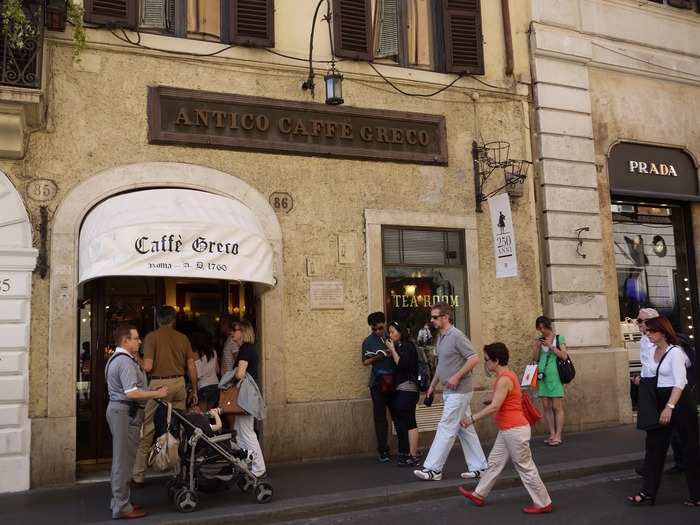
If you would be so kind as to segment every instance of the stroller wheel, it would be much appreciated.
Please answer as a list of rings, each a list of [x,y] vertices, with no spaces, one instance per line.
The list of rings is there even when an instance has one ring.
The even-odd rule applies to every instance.
[[[198,499],[196,493],[192,491],[187,488],[182,488],[174,495],[174,502],[177,509],[180,512],[186,513],[194,511],[196,508],[198,503]]]
[[[176,493],[186,486],[180,481],[176,478],[167,481],[166,487],[168,496],[170,501],[174,501]]]
[[[244,476],[241,476],[236,483],[237,486],[242,493],[246,493],[250,492],[254,485],[254,483],[250,481]]]
[[[257,485],[255,491],[255,495],[257,502],[262,504],[269,502],[273,495],[273,490],[272,485],[266,482],[262,482]]]

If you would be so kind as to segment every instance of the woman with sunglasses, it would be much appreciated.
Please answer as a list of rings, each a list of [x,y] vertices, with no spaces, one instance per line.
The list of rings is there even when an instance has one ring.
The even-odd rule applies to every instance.
[[[394,419],[398,441],[399,457],[397,462],[398,466],[414,466],[418,464],[418,448],[419,436],[416,419],[416,407],[419,397],[417,378],[418,374],[418,355],[416,347],[409,339],[403,327],[398,322],[394,321],[389,324],[389,337],[386,342],[386,346],[396,366],[395,376],[396,390],[393,400],[394,408]]]
[[[474,491],[467,490],[463,487],[458,488],[461,494],[478,506],[483,506],[498,477],[510,458],[534,504],[523,508],[523,512],[530,514],[548,513],[552,511],[552,502],[547,490],[542,481],[532,457],[530,446],[531,428],[522,408],[522,394],[517,376],[508,366],[509,352],[505,344],[497,342],[484,346],[486,370],[490,374],[496,374],[493,397],[489,405],[473,415],[465,417],[461,422],[462,427],[466,428],[483,418],[495,413],[496,424],[499,430],[493,447],[488,458],[488,468],[481,476],[479,483]]]
[[[696,507],[700,506],[700,459],[698,437],[698,421],[696,401],[687,386],[686,367],[690,365],[690,360],[679,344],[679,340],[668,319],[664,317],[645,319],[646,335],[655,346],[652,362],[655,366],[655,381],[657,408],[660,413],[657,426],[647,429],[644,469],[643,488],[637,495],[627,497],[627,501],[632,505],[654,504],[661,481],[665,461],[674,428],[685,438],[687,465],[685,473],[690,496],[685,502],[686,506]]]

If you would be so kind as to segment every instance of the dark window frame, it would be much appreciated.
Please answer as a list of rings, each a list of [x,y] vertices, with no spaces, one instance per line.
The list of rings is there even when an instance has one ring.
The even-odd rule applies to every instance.
[[[463,274],[464,298],[463,305],[464,311],[465,333],[470,337],[471,329],[471,305],[469,301],[469,283],[468,258],[466,240],[466,232],[464,228],[446,228],[434,227],[412,226],[404,224],[399,225],[391,224],[382,224],[380,233],[382,261],[381,269],[382,283],[382,296],[385,300],[387,296],[385,268],[434,268],[461,269]],[[385,259],[384,240],[384,230],[391,229],[417,231],[429,231],[442,232],[446,234],[450,232],[456,232],[459,236],[459,247],[462,264],[444,264],[446,265],[425,264],[387,263]]]

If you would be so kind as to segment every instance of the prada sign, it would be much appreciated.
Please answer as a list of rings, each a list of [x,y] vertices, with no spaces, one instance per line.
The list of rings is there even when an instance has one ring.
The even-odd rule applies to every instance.
[[[608,168],[611,192],[620,195],[633,195],[684,200],[699,200],[698,173],[693,160],[685,151],[675,148],[668,148],[650,145],[621,142],[612,148],[608,161]]]
[[[406,162],[425,164],[447,164],[447,150],[445,116],[332,106],[322,104],[304,103],[166,87],[148,87],[148,142],[155,144],[167,144],[349,158]]]

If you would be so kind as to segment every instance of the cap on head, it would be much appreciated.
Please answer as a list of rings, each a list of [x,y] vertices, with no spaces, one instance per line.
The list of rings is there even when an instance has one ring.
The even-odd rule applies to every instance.
[[[638,316],[639,319],[645,320],[654,318],[658,318],[660,316],[657,310],[656,310],[652,308],[642,308],[644,309],[640,309]]]

